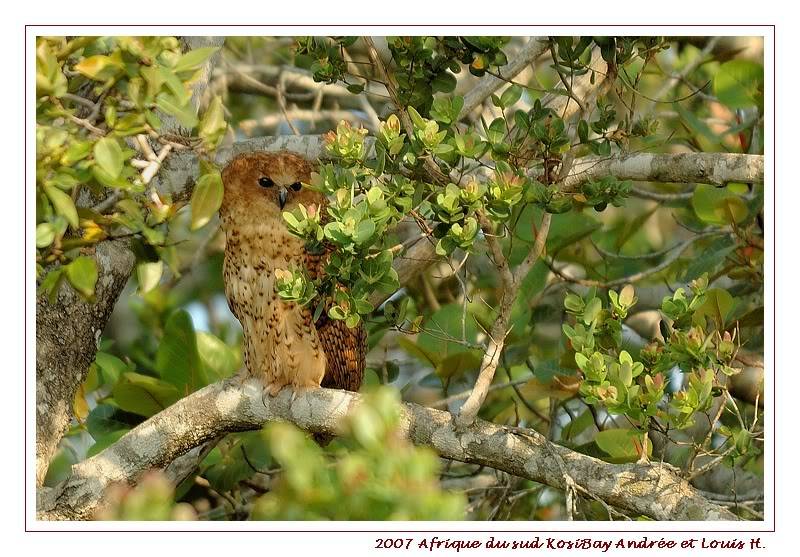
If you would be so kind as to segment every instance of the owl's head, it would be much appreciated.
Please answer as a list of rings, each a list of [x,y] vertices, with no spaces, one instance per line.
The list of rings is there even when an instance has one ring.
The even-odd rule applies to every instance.
[[[299,155],[286,151],[278,152],[253,152],[240,155],[231,160],[222,172],[224,194],[221,210],[222,214],[239,209],[255,216],[279,215],[281,212],[293,209],[299,204],[305,205],[320,204],[325,200],[322,195],[301,185],[310,181],[313,166],[311,162]]]

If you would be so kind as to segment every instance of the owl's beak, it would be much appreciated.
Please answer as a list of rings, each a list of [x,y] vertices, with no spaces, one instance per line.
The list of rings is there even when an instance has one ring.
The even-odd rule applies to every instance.
[[[286,188],[282,186],[279,192],[279,204],[281,209],[283,209],[286,203],[288,193]]]

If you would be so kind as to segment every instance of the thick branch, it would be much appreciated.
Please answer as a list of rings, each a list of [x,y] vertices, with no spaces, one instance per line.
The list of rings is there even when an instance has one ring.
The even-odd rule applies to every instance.
[[[163,467],[191,449],[224,433],[256,429],[271,421],[280,420],[289,421],[311,432],[335,433],[345,418],[361,401],[360,395],[343,391],[321,389],[299,394],[292,401],[292,392],[286,388],[276,398],[265,397],[259,380],[235,378],[213,384],[181,400],[137,427],[101,453],[75,466],[69,479],[41,496],[38,505],[39,518],[44,520],[89,519],[101,502],[106,491],[115,482],[134,483],[146,470]],[[706,500],[665,466],[628,464],[614,465],[551,443],[533,430],[515,430],[480,420],[465,430],[457,430],[450,413],[406,403],[401,422],[402,430],[414,444],[430,446],[445,458],[484,465],[561,489],[572,481],[583,490],[623,510],[659,520],[734,520],[734,515]]]
[[[98,273],[94,303],[87,302],[68,285],[61,284],[55,301],[51,303],[44,294],[37,297],[36,328],[36,472],[37,486],[42,484],[58,444],[68,427],[72,416],[72,406],[76,391],[85,378],[89,364],[93,361],[102,332],[133,267],[135,258],[124,240],[99,243],[93,256],[97,265]]]
[[[591,180],[596,180],[608,175],[624,180],[672,183],[701,183],[717,185],[724,185],[730,182],[759,183],[764,182],[764,158],[760,155],[754,155],[723,153],[698,153],[658,154],[639,153],[615,157],[586,157],[576,160],[572,170],[562,183],[562,190],[570,192],[577,191],[580,185]]]

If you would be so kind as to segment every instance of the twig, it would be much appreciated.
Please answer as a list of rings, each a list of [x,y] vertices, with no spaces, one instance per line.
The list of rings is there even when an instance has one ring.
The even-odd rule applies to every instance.
[[[524,278],[542,254],[549,230],[551,218],[550,213],[544,213],[533,247],[522,263],[512,273],[497,241],[491,232],[491,226],[485,216],[480,215],[481,225],[495,263],[501,276],[502,286],[498,315],[489,334],[489,344],[484,354],[477,380],[469,397],[462,406],[457,417],[457,423],[462,427],[471,424],[475,419],[488,393],[495,374],[509,329],[507,327],[514,301]]]
[[[637,273],[610,281],[601,281],[589,279],[581,279],[566,274],[561,270],[555,267],[555,262],[548,262],[545,258],[545,262],[551,270],[558,276],[566,281],[585,286],[603,288],[610,288],[640,281],[665,269],[677,260],[683,253],[687,249],[697,240],[707,236],[724,234],[727,232],[713,231],[695,236],[678,245],[673,248],[674,253],[665,259],[660,264]]]
[[[430,406],[433,408],[446,408],[450,403],[465,399],[472,393],[472,388],[447,397],[434,402]],[[524,384],[535,378],[532,374],[531,376],[502,383],[492,384],[489,389],[489,392],[493,392],[499,390]]]

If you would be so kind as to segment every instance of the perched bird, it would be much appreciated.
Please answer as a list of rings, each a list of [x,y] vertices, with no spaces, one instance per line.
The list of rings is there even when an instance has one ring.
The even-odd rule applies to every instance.
[[[220,214],[226,242],[223,272],[226,296],[231,310],[241,323],[244,334],[244,361],[249,374],[262,379],[269,394],[274,397],[285,385],[300,391],[321,386],[356,391],[361,385],[365,366],[366,334],[362,324],[350,330],[343,321],[331,319],[324,310],[315,322],[313,302],[309,307],[282,300],[275,291],[275,270],[305,267],[312,278],[323,274],[327,253],[309,253],[303,240],[290,233],[282,217],[282,212],[292,210],[301,204],[325,216],[325,196],[302,186],[302,182],[309,183],[313,164],[297,154],[283,151],[273,153],[256,152],[240,155],[230,161],[222,173],[224,193]]]

